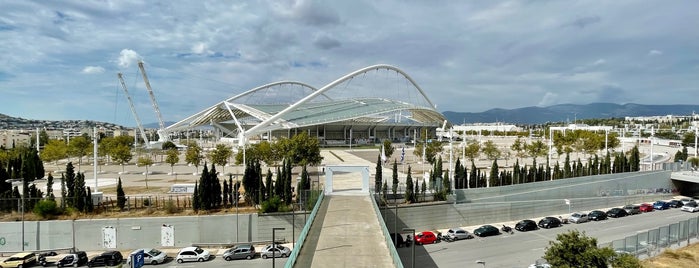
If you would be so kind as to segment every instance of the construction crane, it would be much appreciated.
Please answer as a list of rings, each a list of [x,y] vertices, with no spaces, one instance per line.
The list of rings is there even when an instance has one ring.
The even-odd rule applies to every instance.
[[[152,104],[157,116],[159,125],[158,135],[159,137],[159,142],[163,142],[168,140],[168,136],[165,132],[165,126],[155,97],[150,84],[145,70],[143,61],[139,61],[138,64],[140,70],[151,100]]]
[[[136,121],[137,125],[145,143],[148,148],[150,147],[150,143],[148,139],[142,124],[139,118],[132,100],[125,83],[123,77],[122,73],[118,73],[117,75],[120,82],[127,98],[130,105],[130,107]]]

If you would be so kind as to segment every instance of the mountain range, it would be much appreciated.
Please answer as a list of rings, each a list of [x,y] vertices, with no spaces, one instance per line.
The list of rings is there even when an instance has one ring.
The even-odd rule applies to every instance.
[[[443,114],[451,124],[476,123],[483,123],[500,122],[518,124],[539,124],[549,122],[572,122],[577,119],[606,118],[616,118],[646,116],[683,115],[692,115],[695,111],[699,111],[699,105],[647,105],[630,103],[626,104],[602,103],[592,103],[583,105],[573,104],[563,104],[544,107],[536,107],[536,106],[513,109],[501,109],[497,108],[478,113],[445,111]]]
[[[476,113],[472,112],[462,112],[446,111],[442,113],[452,124],[475,123],[489,123],[500,122],[514,124],[540,124],[548,122],[572,122],[577,119],[634,117],[641,116],[690,115],[699,110],[699,105],[650,105],[636,104],[593,103],[584,105],[572,104],[563,104],[544,107],[527,107],[512,109],[502,109],[498,108]],[[94,126],[118,129],[125,127],[109,123],[84,120],[67,120],[57,121],[25,119],[6,115],[0,113],[0,129],[32,129],[38,127],[45,127],[54,129],[90,127]],[[158,123],[144,124],[144,128],[159,128]],[[176,122],[165,122],[166,127]]]

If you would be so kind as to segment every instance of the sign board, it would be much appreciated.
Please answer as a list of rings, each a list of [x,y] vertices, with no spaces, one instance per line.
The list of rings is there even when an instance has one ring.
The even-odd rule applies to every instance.
[[[566,204],[566,205],[570,205],[570,200],[568,199],[564,199]]]
[[[130,255],[131,260],[130,263],[132,264],[131,268],[140,268],[144,266],[144,252],[142,249],[135,252]]]
[[[107,226],[102,228],[102,234],[103,246],[104,248],[113,249],[117,248],[117,242],[116,237],[117,239],[116,232],[116,228],[115,228],[111,226]]]
[[[175,184],[171,185],[170,193],[177,194],[190,194],[194,193],[194,190],[195,184]]]
[[[166,247],[170,247],[174,246],[174,227],[171,225],[163,224],[161,228],[161,246]]]

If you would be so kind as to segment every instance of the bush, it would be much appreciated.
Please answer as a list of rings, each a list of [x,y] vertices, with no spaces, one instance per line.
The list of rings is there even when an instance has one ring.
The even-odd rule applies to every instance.
[[[54,200],[46,199],[42,200],[41,200],[35,205],[33,210],[35,214],[45,219],[61,214],[61,212],[57,204]]]
[[[170,200],[166,202],[165,201],[164,208],[167,214],[174,214],[180,212],[180,210],[175,203],[171,200]]]
[[[263,213],[280,212],[287,212],[291,210],[288,206],[285,206],[282,202],[281,198],[277,196],[275,196],[271,198],[262,202],[260,211]]]

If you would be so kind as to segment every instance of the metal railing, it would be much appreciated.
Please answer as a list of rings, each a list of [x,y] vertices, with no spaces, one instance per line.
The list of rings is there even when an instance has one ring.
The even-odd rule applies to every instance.
[[[391,254],[392,259],[394,264],[396,268],[402,268],[404,267],[388,230],[377,203],[376,198],[377,194],[373,193],[371,195],[372,204],[382,230],[383,236],[384,234],[385,241]],[[395,232],[398,233],[398,231]]]
[[[599,247],[609,247],[619,253],[627,253],[633,255],[638,258],[655,256],[662,252],[663,249],[673,246],[685,246],[691,244],[691,240],[695,238],[695,243],[699,237],[699,215],[697,217],[664,226],[624,238],[624,239],[615,240],[609,243],[600,244]]]
[[[308,219],[301,233],[300,233],[297,241],[288,260],[286,261],[285,268],[292,268],[296,262],[296,260],[300,252],[306,238],[310,230],[312,224],[319,210],[325,194],[324,191],[321,190],[320,194]]]

